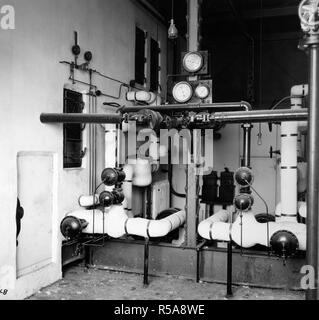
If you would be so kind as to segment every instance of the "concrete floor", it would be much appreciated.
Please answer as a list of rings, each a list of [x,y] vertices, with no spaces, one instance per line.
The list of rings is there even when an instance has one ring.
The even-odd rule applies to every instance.
[[[43,289],[33,296],[28,299],[33,300],[226,300],[225,295],[226,285],[207,283],[197,283],[181,277],[150,277],[150,286],[144,289],[142,283],[143,279],[142,275],[114,272],[105,270],[87,269],[81,266],[75,266],[70,268],[65,272],[63,280]],[[265,289],[234,286],[234,300],[304,300],[304,292]]]

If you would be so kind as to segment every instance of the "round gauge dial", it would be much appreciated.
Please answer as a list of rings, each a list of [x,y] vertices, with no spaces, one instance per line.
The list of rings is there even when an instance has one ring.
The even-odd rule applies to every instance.
[[[183,65],[186,71],[193,73],[197,72],[202,68],[203,64],[203,56],[198,52],[188,52],[184,57],[183,61]]]
[[[201,99],[205,99],[209,96],[210,92],[210,87],[205,84],[200,84],[196,87],[195,92],[196,97],[200,98]]]
[[[185,82],[183,81],[176,84],[173,89],[173,96],[176,101],[180,103],[185,103],[189,101],[192,97],[193,93],[193,89],[191,85],[187,82]]]

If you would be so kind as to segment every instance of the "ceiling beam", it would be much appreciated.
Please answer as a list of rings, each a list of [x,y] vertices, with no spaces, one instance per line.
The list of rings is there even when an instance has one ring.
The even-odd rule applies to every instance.
[[[290,7],[285,7],[269,8],[262,10],[251,10],[247,11],[243,14],[243,18],[246,19],[258,19],[263,17],[264,18],[281,17],[285,16],[298,15],[298,6],[288,6]]]
[[[251,20],[263,18],[284,17],[298,15],[298,6],[291,6],[287,7],[283,7],[269,8],[261,10],[249,10],[238,12],[243,20]],[[235,21],[236,17],[232,13],[228,12],[223,13],[219,13],[215,16],[213,15],[204,17],[205,24],[213,24],[223,22]]]
[[[130,0],[137,5],[139,5],[145,9],[161,22],[162,24],[167,25],[167,22],[164,16],[151,4],[146,0]]]

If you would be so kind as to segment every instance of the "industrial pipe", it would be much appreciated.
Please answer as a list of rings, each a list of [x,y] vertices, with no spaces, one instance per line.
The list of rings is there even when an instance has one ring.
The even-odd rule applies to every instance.
[[[298,126],[298,122],[294,121],[292,122],[283,122],[281,125],[281,165],[280,169],[281,205],[281,217],[280,221],[288,221],[297,222],[297,153]]]
[[[55,113],[42,113],[40,116],[40,121],[43,123],[69,123],[86,124],[84,123],[91,124],[118,124],[122,122],[122,116],[119,114],[77,114],[73,113],[71,114],[65,113],[61,114]]]
[[[133,235],[145,238],[154,238],[163,237],[184,224],[186,219],[186,215],[185,211],[180,211],[160,220],[151,220],[140,218],[129,218],[125,212],[123,206],[117,205],[106,209],[105,213],[98,209],[92,210],[76,210],[68,214],[67,216],[71,216],[87,222],[87,227],[83,231],[84,234],[107,234],[113,238],[120,238],[125,235]]]
[[[309,121],[308,148],[308,170],[307,215],[307,248],[307,264],[314,268],[316,275],[318,270],[318,238],[319,222],[318,218],[319,206],[319,201],[318,197],[319,189],[319,108],[319,98],[318,94],[319,90],[319,50],[319,40],[317,35],[317,40],[315,44],[310,45],[308,49],[310,62],[309,69],[310,69],[309,82]],[[318,289],[309,289],[306,293],[307,300],[318,300]]]
[[[248,111],[252,109],[251,105],[245,101],[239,102],[221,103],[199,104],[177,104],[167,105],[153,106],[149,106],[146,108],[151,110],[165,113],[166,112],[170,112],[199,111],[203,111],[207,110],[216,112],[221,111],[244,110]],[[130,106],[122,108],[122,112],[127,113],[140,111],[142,108],[139,106]]]
[[[258,111],[240,112],[242,111],[236,112],[217,112],[211,115],[210,116],[210,120],[213,121],[225,123],[250,123],[271,122],[294,121],[308,120],[308,109],[302,109],[300,110],[273,110],[265,111],[267,110]]]
[[[306,250],[306,225],[293,222],[268,222],[269,230],[267,230],[267,223],[259,223],[256,219],[252,211],[242,214],[242,216],[237,218],[233,224],[227,223],[225,222],[226,218],[226,213],[222,211],[218,213],[200,223],[198,229],[199,234],[205,239],[209,240],[228,241],[233,240],[238,245],[244,248],[249,248],[259,244],[267,247],[268,246],[273,235],[280,231],[285,231],[294,235],[298,240],[299,245],[298,250]],[[269,233],[269,239],[267,236]]]

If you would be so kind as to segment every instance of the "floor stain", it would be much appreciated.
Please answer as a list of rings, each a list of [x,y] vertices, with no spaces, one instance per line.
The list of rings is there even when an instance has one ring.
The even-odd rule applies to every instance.
[[[203,282],[197,283],[184,278],[163,276],[164,277],[149,277],[149,287],[143,288],[143,275],[124,273],[93,269],[87,269],[81,266],[75,266],[64,272],[64,279],[46,288],[42,289],[28,300],[225,300],[226,285],[207,283]],[[293,291],[253,288],[245,286],[243,287],[234,286],[233,290],[234,296],[228,300],[304,300],[304,293],[300,291]]]

